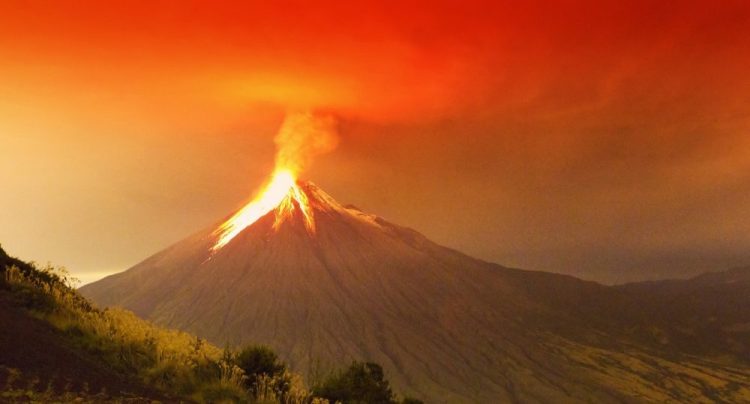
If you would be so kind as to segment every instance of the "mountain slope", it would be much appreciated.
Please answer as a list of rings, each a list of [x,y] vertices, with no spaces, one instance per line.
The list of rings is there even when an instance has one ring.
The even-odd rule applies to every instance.
[[[747,371],[684,358],[682,363],[657,358],[607,333],[613,326],[601,313],[630,307],[629,292],[565,276],[511,269],[478,260],[433,243],[418,233],[337,203],[312,183],[299,184],[306,196],[316,224],[312,233],[298,204],[291,217],[279,225],[277,212],[269,212],[216,252],[212,248],[216,242],[215,227],[194,235],[153,256],[129,270],[83,287],[81,292],[104,306],[119,305],[157,323],[193,332],[219,344],[253,341],[268,344],[281,353],[295,369],[312,375],[320,367],[353,359],[373,360],[383,364],[396,389],[436,402],[538,401],[627,401],[641,398],[695,400],[706,396],[702,385],[729,400],[739,393],[748,394]],[[660,382],[665,376],[675,380],[668,386]]]

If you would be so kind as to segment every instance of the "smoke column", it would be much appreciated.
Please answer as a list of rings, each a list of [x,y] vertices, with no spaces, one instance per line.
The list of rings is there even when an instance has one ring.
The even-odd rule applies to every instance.
[[[276,163],[276,170],[284,169],[289,171],[296,176],[311,164],[313,159],[317,156],[332,151],[338,145],[338,137],[336,129],[336,120],[330,115],[316,115],[310,112],[294,112],[286,116],[274,140],[277,147]]]

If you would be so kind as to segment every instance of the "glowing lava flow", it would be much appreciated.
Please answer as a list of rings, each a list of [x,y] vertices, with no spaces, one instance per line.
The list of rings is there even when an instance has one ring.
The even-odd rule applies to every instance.
[[[313,234],[315,229],[311,207],[307,196],[296,182],[297,175],[307,166],[315,156],[332,150],[337,143],[335,120],[332,116],[318,115],[308,112],[297,112],[287,114],[274,140],[277,146],[275,162],[276,169],[269,183],[254,199],[218,228],[214,233],[218,238],[212,249],[214,253],[223,247],[246,228],[271,211],[276,210],[276,219],[273,226],[276,231],[285,219],[292,217],[295,209],[299,209],[304,219],[306,229]]]
[[[295,177],[291,171],[282,169],[275,172],[270,182],[256,198],[240,210],[217,229],[218,239],[212,248],[214,252],[222,248],[243,230],[271,211],[277,209],[274,229],[277,229],[284,220],[292,215],[295,208],[299,207],[305,219],[305,224],[309,232],[314,230],[314,224],[311,210],[309,206],[308,199],[304,192],[297,186]]]

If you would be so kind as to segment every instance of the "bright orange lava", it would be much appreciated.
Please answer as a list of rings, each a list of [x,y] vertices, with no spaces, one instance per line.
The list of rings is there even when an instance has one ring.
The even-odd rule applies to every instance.
[[[274,174],[268,185],[257,195],[255,199],[242,208],[233,216],[219,227],[216,232],[219,236],[212,249],[215,253],[246,228],[268,213],[276,209],[276,218],[273,229],[278,229],[281,223],[292,215],[295,209],[299,207],[305,219],[305,223],[308,231],[314,231],[314,223],[307,197],[297,184],[294,173],[287,169],[279,169]]]

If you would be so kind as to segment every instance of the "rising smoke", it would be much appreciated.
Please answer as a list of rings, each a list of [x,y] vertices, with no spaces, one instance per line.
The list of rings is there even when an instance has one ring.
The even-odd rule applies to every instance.
[[[293,112],[286,116],[274,140],[277,146],[276,163],[276,168],[289,170],[296,176],[309,166],[316,156],[332,151],[338,145],[338,140],[336,120],[333,116],[316,114],[309,112]]]

